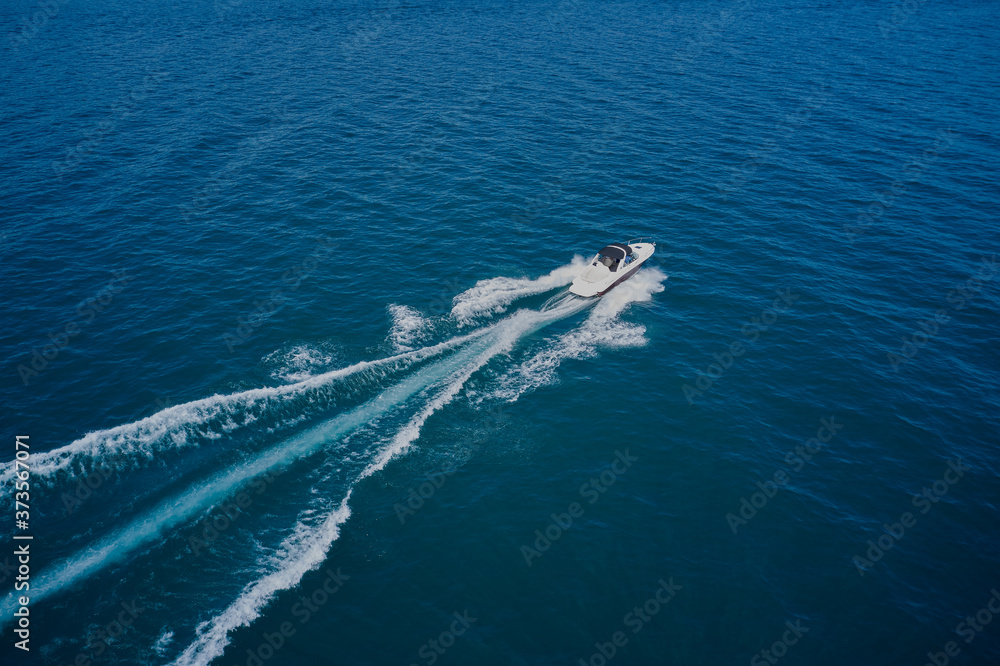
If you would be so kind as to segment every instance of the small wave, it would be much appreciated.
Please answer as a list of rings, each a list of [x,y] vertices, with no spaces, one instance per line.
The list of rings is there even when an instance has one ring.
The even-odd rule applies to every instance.
[[[277,365],[276,369],[271,372],[271,377],[290,383],[297,383],[321,374],[324,368],[328,367],[333,361],[333,353],[322,349],[303,344],[288,349],[275,351],[262,359],[265,363]]]
[[[478,281],[474,287],[454,297],[451,315],[463,326],[472,324],[477,319],[487,315],[503,313],[510,304],[516,300],[528,296],[542,293],[571,283],[573,279],[582,269],[586,261],[581,255],[575,255],[571,263],[557,268],[548,274],[534,279],[522,278],[499,277]]]
[[[154,650],[159,657],[165,657],[167,649],[173,640],[174,634],[173,630],[165,630],[156,642],[153,647]]]
[[[388,308],[393,321],[390,333],[390,337],[397,352],[411,351],[413,346],[425,338],[429,330],[429,322],[418,311],[411,307],[403,305],[390,304]]]

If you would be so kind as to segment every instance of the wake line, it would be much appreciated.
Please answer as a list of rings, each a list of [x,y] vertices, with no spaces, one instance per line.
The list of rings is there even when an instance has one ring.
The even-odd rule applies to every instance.
[[[450,402],[458,393],[471,376],[497,354],[510,350],[519,339],[536,331],[558,319],[569,315],[587,306],[587,303],[571,303],[570,306],[552,310],[548,313],[537,313],[529,311],[521,311],[509,318],[510,325],[497,331],[498,341],[492,345],[464,370],[458,373],[456,378],[445,391],[423,408],[397,435],[389,446],[362,473],[358,480],[363,479],[384,468],[391,459],[405,452],[417,438],[423,425],[429,416]]]
[[[109,564],[121,559],[128,553],[156,539],[162,532],[190,519],[227,498],[240,485],[266,472],[278,470],[317,451],[327,444],[393,409],[415,394],[440,381],[473,355],[467,348],[452,356],[420,370],[411,377],[398,383],[368,402],[322,424],[290,438],[256,458],[247,465],[229,470],[206,481],[182,496],[163,502],[125,527],[63,562],[51,573],[43,573],[32,588],[32,600],[37,602],[95,573]],[[16,605],[14,595],[11,591],[0,606],[0,627],[12,619]]]
[[[161,449],[195,446],[198,437],[188,437],[187,428],[199,426],[240,409],[248,410],[276,399],[288,399],[373,367],[399,362],[413,364],[464,343],[485,333],[488,329],[480,329],[438,344],[410,351],[402,338],[394,340],[402,353],[374,361],[363,361],[345,368],[330,371],[295,383],[277,387],[264,387],[231,394],[217,395],[166,408],[141,420],[107,429],[91,432],[67,445],[50,451],[34,455],[33,478],[43,483],[74,464],[88,460],[140,453],[150,458]],[[536,279],[500,277],[478,281],[476,285],[455,297],[450,315],[462,326],[471,325],[477,318],[502,312],[517,299],[551,290],[570,283],[584,263],[584,257],[574,256],[570,264],[562,266]],[[13,467],[4,465],[0,472],[0,489],[12,486],[15,479]],[[222,424],[219,435],[231,432],[241,426],[231,421]]]
[[[475,286],[454,297],[451,315],[462,326],[471,325],[477,318],[492,314],[502,313],[514,301],[524,297],[539,294],[570,284],[574,278],[586,264],[586,259],[576,254],[569,265],[560,266],[548,274],[534,279],[522,278],[499,277],[478,281]]]
[[[469,363],[452,374],[446,387],[405,424],[351,485],[338,507],[327,514],[319,528],[310,536],[301,535],[304,525],[301,521],[292,536],[285,540],[277,550],[286,553],[282,561],[275,562],[276,568],[264,577],[246,586],[240,596],[218,616],[197,626],[197,637],[170,666],[205,666],[222,654],[229,643],[229,633],[236,628],[249,625],[278,592],[298,585],[305,573],[319,566],[325,560],[330,547],[339,536],[339,528],[351,515],[348,503],[354,488],[360,481],[383,469],[392,459],[404,453],[418,437],[423,426],[430,416],[452,401],[472,375],[496,355],[510,350],[517,341],[551,323],[589,306],[588,302],[570,302],[553,308],[545,313],[521,310],[494,327],[495,341]],[[461,355],[472,356],[471,352],[465,351]]]
[[[463,344],[488,332],[488,327],[438,344],[372,361],[363,361],[341,369],[334,370],[288,385],[258,388],[227,395],[215,395],[179,405],[169,407],[139,421],[89,433],[68,445],[47,452],[35,454],[33,458],[32,477],[37,480],[48,479],[81,459],[95,459],[103,455],[120,455],[148,449],[147,456],[156,451],[156,442],[166,442],[166,448],[177,448],[193,444],[184,436],[176,437],[183,428],[204,423],[234,408],[253,408],[259,400],[264,402],[296,396],[365,370],[401,361],[411,365]],[[12,485],[14,480],[13,466],[5,466],[0,473],[0,487]],[[224,432],[229,432],[239,426],[224,427]]]
[[[247,626],[255,619],[266,604],[279,592],[298,585],[305,573],[318,567],[324,560],[331,544],[339,538],[340,526],[352,515],[348,504],[353,488],[350,488],[338,506],[327,514],[318,528],[310,532],[304,523],[299,522],[292,536],[283,541],[277,552],[287,553],[281,565],[262,578],[246,586],[238,599],[219,616],[199,625],[197,629],[198,638],[173,662],[172,666],[208,665],[215,658],[222,655],[229,642],[229,632],[241,626]]]

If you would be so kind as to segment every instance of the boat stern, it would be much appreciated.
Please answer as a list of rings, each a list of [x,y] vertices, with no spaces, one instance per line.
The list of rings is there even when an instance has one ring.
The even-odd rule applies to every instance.
[[[599,295],[599,284],[588,282],[578,276],[569,287],[569,291],[573,294],[583,297],[593,297]]]

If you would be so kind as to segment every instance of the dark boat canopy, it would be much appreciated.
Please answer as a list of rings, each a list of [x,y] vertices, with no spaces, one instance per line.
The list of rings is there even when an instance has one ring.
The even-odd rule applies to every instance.
[[[620,243],[613,243],[600,250],[599,254],[605,256],[615,259],[623,260],[628,255],[632,254],[631,248],[627,245]]]

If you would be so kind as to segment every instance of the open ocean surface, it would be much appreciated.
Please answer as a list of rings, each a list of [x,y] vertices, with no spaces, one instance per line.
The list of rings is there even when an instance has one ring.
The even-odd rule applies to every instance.
[[[2,664],[469,665],[1000,664],[1000,273],[997,269],[1000,142],[1000,4],[981,0],[505,1],[150,0],[6,0],[2,5],[0,192],[3,550],[0,554]],[[638,275],[595,304],[563,296],[583,261],[607,242],[654,237],[658,250]],[[17,649],[16,547],[30,534],[30,653]],[[15,526],[15,435],[30,435],[29,526]]]

